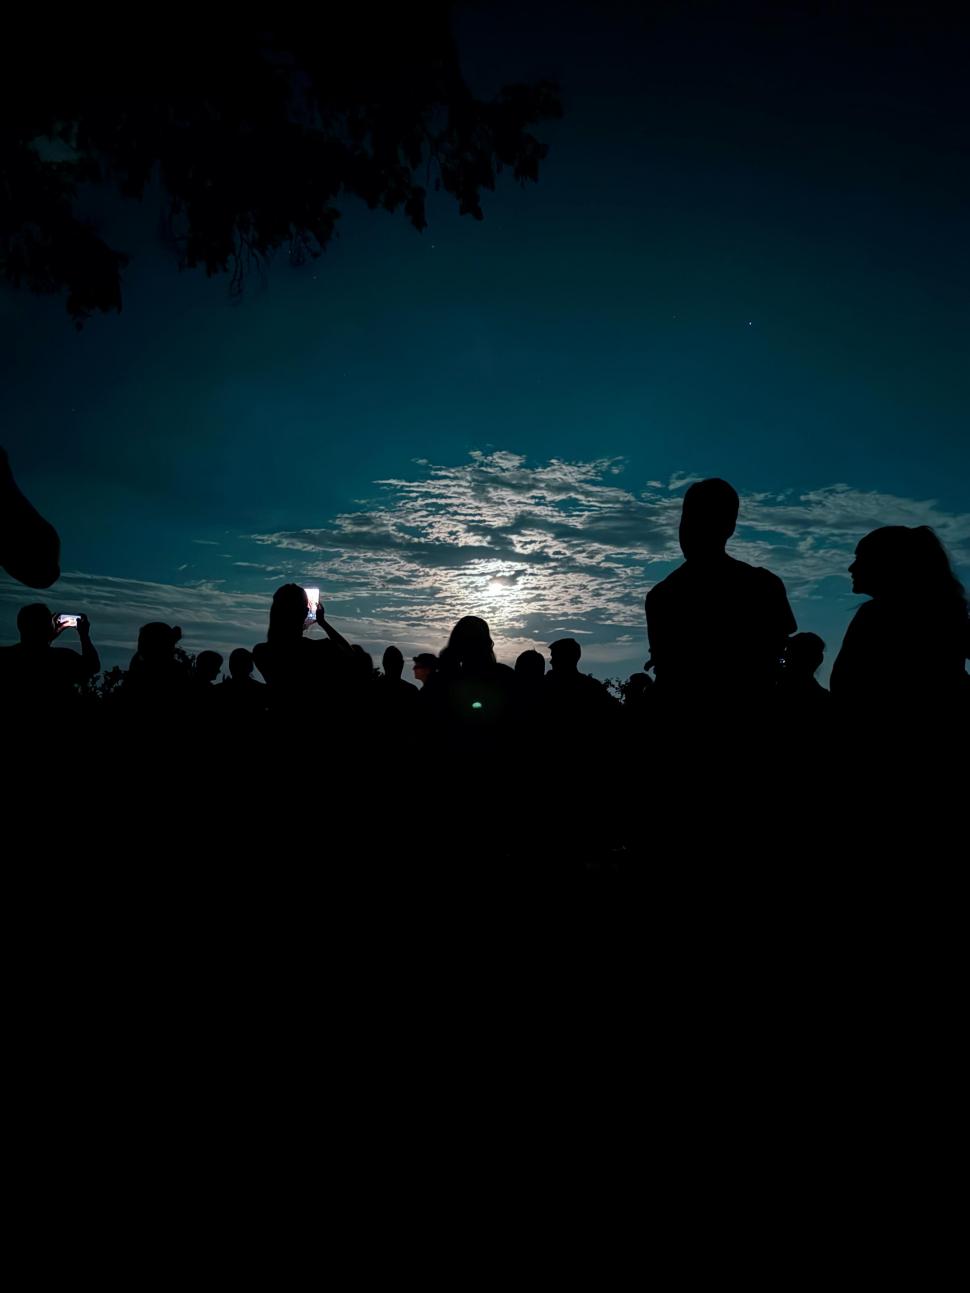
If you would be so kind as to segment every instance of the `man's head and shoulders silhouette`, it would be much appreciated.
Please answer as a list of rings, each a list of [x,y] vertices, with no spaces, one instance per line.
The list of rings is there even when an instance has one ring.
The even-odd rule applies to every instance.
[[[678,538],[685,561],[647,593],[647,603],[653,605],[691,595],[691,591],[714,587],[722,587],[769,597],[785,593],[783,581],[766,568],[754,566],[729,554],[725,549],[736,529],[740,503],[738,494],[728,482],[720,478],[710,478],[692,483],[684,497]]]
[[[224,660],[222,654],[213,650],[204,650],[196,657],[193,677],[193,681],[198,688],[206,692],[213,690],[222,669]]]
[[[692,483],[684,497],[678,536],[685,562],[648,592],[645,603],[649,641],[658,684],[685,692],[738,693],[764,689],[775,682],[785,641],[797,628],[782,580],[770,571],[735,558],[725,550],[738,522],[739,496],[732,486],[721,478],[712,478]]]
[[[70,616],[53,614],[47,605],[36,603],[21,607],[17,617],[17,626],[20,639],[17,644],[0,649],[0,685],[8,702],[21,709],[37,704],[55,704],[69,700],[75,693],[75,687],[93,676],[100,667],[98,656],[90,641],[90,625],[85,615]],[[54,642],[70,627],[76,628],[82,649],[80,653],[68,647],[54,647]]]
[[[229,676],[215,688],[219,704],[225,712],[238,715],[263,712],[268,703],[268,688],[252,676],[255,665],[253,654],[245,648],[236,648],[230,653],[228,662]]]
[[[406,703],[418,697],[418,688],[403,678],[404,662],[404,655],[396,645],[390,645],[384,650],[382,658],[382,676],[380,680],[383,697]]]
[[[616,703],[596,678],[578,671],[582,653],[581,645],[573,638],[562,638],[550,644],[550,670],[543,679],[546,694],[554,701],[601,709],[610,707]]]
[[[72,649],[63,647],[55,649],[54,644],[68,626],[63,622],[66,617],[54,615],[46,604],[35,603],[20,608],[17,617],[17,625],[20,641],[13,646],[3,649],[10,654],[5,657],[10,663],[19,662],[23,665],[34,664],[54,676],[83,676],[82,657]],[[76,625],[82,638],[89,632],[86,616],[76,616]]]
[[[549,644],[550,662],[550,671],[544,675],[544,682],[547,690],[553,693],[574,689],[582,684],[578,667],[581,656],[581,646],[574,638],[562,638]]]
[[[229,657],[229,677],[224,680],[221,689],[228,693],[259,694],[266,685],[253,677],[255,662],[252,652],[243,647],[233,649]]]

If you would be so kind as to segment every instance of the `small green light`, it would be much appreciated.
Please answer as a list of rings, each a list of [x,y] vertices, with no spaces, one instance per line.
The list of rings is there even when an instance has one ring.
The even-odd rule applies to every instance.
[[[482,709],[482,703],[478,701],[473,702],[471,707],[476,710]]]

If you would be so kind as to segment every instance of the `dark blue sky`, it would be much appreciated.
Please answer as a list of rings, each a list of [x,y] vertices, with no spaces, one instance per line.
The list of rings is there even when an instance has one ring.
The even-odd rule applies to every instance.
[[[321,585],[331,616],[368,647],[439,648],[458,613],[486,613],[506,658],[564,628],[582,635],[587,666],[599,674],[629,672],[645,659],[642,595],[676,560],[675,516],[685,477],[718,473],[735,482],[745,501],[736,551],[785,577],[800,626],[823,632],[832,658],[855,603],[841,574],[859,535],[880,522],[933,523],[968,577],[970,536],[968,183],[959,130],[967,118],[959,48],[947,32],[736,18],[728,5],[632,17],[620,6],[481,6],[462,12],[458,26],[466,69],[476,89],[552,74],[563,87],[565,119],[540,131],[552,146],[537,187],[501,183],[479,225],[437,202],[422,236],[400,218],[347,206],[338,239],[316,264],[295,270],[281,257],[233,303],[225,280],[178,272],[156,237],[158,194],[138,206],[91,205],[131,256],[122,315],[96,317],[77,335],[59,301],[0,294],[3,438],[24,487],[62,531],[65,578],[45,596],[54,609],[88,609],[108,661],[128,659],[138,622],[159,617],[183,624],[190,647],[250,645],[261,637],[270,593],[284,577]],[[0,639],[9,640],[20,588],[0,592]]]

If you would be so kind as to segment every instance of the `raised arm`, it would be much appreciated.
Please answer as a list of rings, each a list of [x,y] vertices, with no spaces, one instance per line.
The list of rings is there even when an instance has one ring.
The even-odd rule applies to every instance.
[[[99,653],[92,643],[90,635],[90,624],[87,616],[82,614],[78,618],[77,630],[81,644],[81,657],[83,673],[87,677],[92,677],[100,671],[100,662]]]
[[[322,603],[317,610],[316,623],[327,635],[329,639],[339,649],[341,653],[349,656],[353,655],[352,647],[346,640],[324,617],[324,608]]]

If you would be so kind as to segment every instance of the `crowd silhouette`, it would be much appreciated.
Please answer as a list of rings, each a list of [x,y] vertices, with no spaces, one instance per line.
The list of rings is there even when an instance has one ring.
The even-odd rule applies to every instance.
[[[55,733],[113,752],[131,780],[166,797],[161,769],[187,757],[197,759],[242,813],[246,786],[271,796],[305,796],[308,813],[323,793],[330,811],[362,813],[360,832],[393,856],[411,822],[411,847],[436,856],[539,858],[543,864],[630,856],[656,840],[657,818],[684,809],[696,846],[724,845],[727,820],[764,822],[765,809],[752,810],[752,785],[780,787],[786,771],[796,794],[805,794],[823,759],[832,768],[852,750],[861,762],[960,761],[970,710],[968,602],[936,535],[927,527],[882,526],[861,539],[851,566],[853,590],[870,598],[857,609],[832,666],[830,692],[816,680],[826,646],[816,634],[800,632],[779,577],[731,557],[726,549],[738,519],[738,496],[727,482],[714,478],[692,484],[684,498],[680,537],[685,562],[647,593],[645,608],[650,660],[621,687],[622,698],[581,670],[582,647],[570,637],[521,654],[512,668],[496,660],[489,625],[476,615],[460,618],[442,650],[414,655],[408,681],[401,649],[389,644],[377,669],[365,649],[348,641],[296,583],[283,585],[273,595],[265,641],[231,651],[224,681],[222,654],[204,649],[193,659],[180,648],[181,629],[158,621],[143,625],[127,670],[112,670],[95,686],[100,664],[87,617],[58,615],[44,604],[26,605],[18,614],[19,643],[0,649],[0,686],[6,730],[23,750]],[[54,644],[76,631],[80,652]]]

